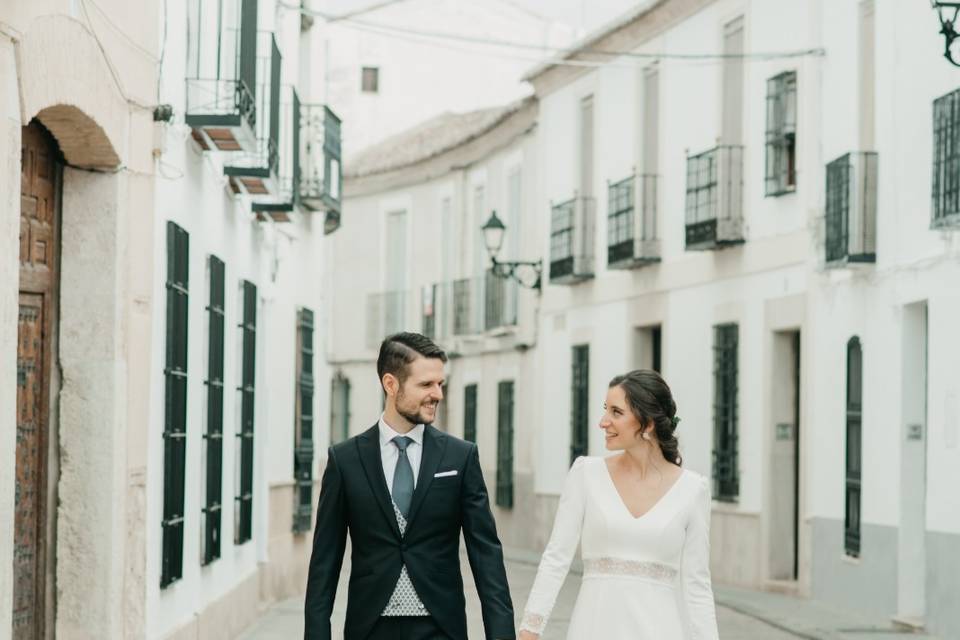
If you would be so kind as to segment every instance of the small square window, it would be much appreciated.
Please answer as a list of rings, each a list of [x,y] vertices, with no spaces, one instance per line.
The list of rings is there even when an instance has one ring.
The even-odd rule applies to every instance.
[[[379,87],[379,67],[362,67],[362,91],[365,93],[378,93]]]

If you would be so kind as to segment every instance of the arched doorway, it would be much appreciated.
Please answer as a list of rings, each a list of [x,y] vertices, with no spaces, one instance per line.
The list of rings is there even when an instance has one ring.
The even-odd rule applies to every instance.
[[[52,548],[56,459],[50,453],[55,440],[52,383],[55,377],[59,274],[61,155],[56,141],[42,125],[35,121],[22,128],[21,149],[21,180],[19,296],[17,362],[16,468],[13,571],[13,640],[37,640],[52,636],[52,585],[49,555]]]

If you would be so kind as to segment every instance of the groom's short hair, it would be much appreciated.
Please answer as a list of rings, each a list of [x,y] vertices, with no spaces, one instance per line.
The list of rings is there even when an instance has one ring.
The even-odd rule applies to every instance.
[[[402,385],[408,374],[408,365],[419,356],[438,359],[445,363],[447,362],[447,354],[430,339],[421,334],[412,332],[402,332],[386,337],[381,344],[377,362],[378,377],[382,384],[383,377],[388,373],[394,375]]]

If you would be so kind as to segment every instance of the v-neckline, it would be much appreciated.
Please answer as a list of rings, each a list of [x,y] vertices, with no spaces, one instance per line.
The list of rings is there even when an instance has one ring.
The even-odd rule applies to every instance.
[[[645,518],[660,506],[660,505],[676,488],[687,473],[686,469],[682,469],[680,474],[662,496],[642,514],[635,516],[629,508],[624,500],[617,487],[605,458],[602,458],[604,475],[606,476],[615,498],[626,514],[629,517],[634,521],[638,521]]]

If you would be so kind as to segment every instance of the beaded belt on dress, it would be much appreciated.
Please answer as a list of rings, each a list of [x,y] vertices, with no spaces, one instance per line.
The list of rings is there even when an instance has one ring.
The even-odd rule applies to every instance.
[[[670,584],[676,577],[677,571],[674,567],[656,562],[632,560],[612,557],[587,558],[583,560],[584,572],[584,577],[601,576],[619,576],[645,578]]]

